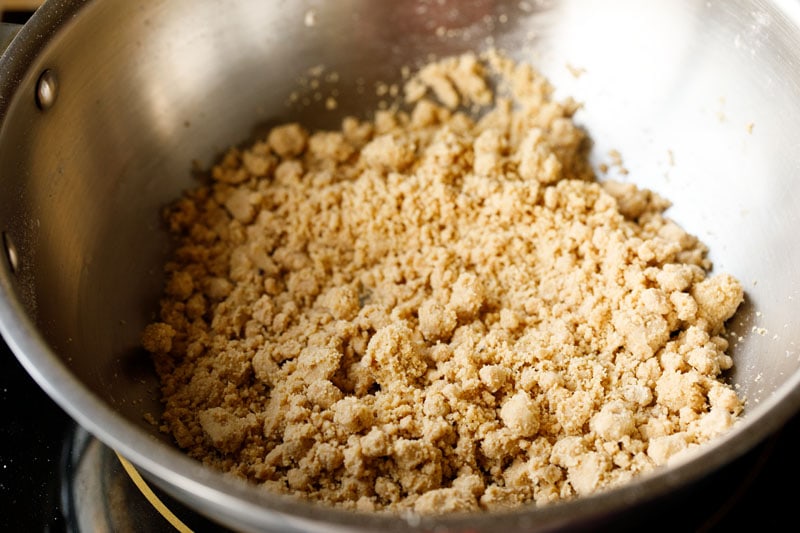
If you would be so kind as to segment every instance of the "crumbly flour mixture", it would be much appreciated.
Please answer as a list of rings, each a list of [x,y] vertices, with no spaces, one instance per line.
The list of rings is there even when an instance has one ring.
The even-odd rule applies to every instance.
[[[423,67],[404,87],[409,111],[378,111],[371,122],[345,118],[340,131],[309,132],[298,124],[281,125],[247,149],[232,149],[213,170],[211,183],[189,192],[167,211],[167,222],[180,243],[166,269],[168,278],[158,320],[146,327],[142,343],[153,355],[160,377],[165,408],[161,424],[192,457],[277,491],[352,509],[431,513],[502,508],[529,502],[540,504],[587,494],[625,482],[718,435],[733,425],[743,403],[718,374],[733,365],[722,332],[743,298],[742,286],[729,274],[710,275],[705,246],[663,215],[667,200],[627,183],[596,181],[587,159],[587,135],[570,120],[578,104],[551,100],[552,87],[533,68],[490,53],[449,58]],[[486,82],[490,75],[500,80],[494,89]]]

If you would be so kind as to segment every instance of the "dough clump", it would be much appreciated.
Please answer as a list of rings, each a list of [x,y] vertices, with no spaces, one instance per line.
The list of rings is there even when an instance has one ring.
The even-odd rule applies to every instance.
[[[728,274],[711,275],[706,246],[663,215],[670,203],[656,194],[627,183],[597,181],[588,160],[588,137],[571,119],[579,104],[553,101],[550,83],[531,67],[488,53],[449,58],[426,66],[407,83],[405,108],[377,111],[372,120],[345,118],[339,131],[310,131],[296,123],[279,126],[246,149],[231,148],[211,173],[211,183],[188,192],[166,211],[166,219],[179,244],[166,266],[167,282],[157,321],[145,328],[142,345],[153,354],[164,398],[162,429],[195,459],[274,490],[349,509],[424,513],[501,509],[530,502],[540,505],[591,493],[626,482],[711,439],[733,426],[743,403],[719,375],[732,366],[723,326],[743,300],[742,284]]]

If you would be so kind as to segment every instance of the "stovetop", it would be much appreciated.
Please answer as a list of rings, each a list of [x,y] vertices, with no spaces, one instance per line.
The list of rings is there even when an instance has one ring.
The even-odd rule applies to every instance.
[[[33,381],[4,343],[0,344],[0,532],[24,532],[143,531],[156,533],[176,531],[152,506],[130,479],[113,452],[74,423]],[[742,528],[781,530],[796,522],[796,491],[794,483],[800,473],[800,418],[799,414],[774,435],[740,459],[710,476],[687,491],[656,507],[645,520],[648,531],[694,531],[713,533]],[[193,531],[223,531],[158,491],[157,496]],[[619,531],[625,528],[618,524],[610,524],[609,530]]]
[[[115,452],[96,439],[73,421],[56,403],[51,400],[26,372],[5,344],[0,340],[0,457],[0,532],[94,533],[131,532],[168,533],[176,530],[152,505],[152,500],[145,497],[126,471]],[[147,488],[192,531],[226,531],[207,521],[154,487]]]

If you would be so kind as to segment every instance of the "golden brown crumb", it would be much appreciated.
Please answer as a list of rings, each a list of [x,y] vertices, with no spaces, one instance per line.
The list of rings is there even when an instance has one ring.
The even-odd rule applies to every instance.
[[[663,216],[669,202],[631,184],[597,183],[587,158],[587,135],[570,120],[578,104],[552,101],[550,84],[531,67],[490,52],[482,59],[471,54],[432,63],[405,81],[410,112],[381,110],[370,123],[347,117],[340,132],[309,132],[298,124],[281,125],[247,150],[232,149],[212,172],[213,183],[189,192],[169,210],[168,223],[181,240],[169,264],[159,320],[145,328],[142,345],[153,354],[162,384],[163,426],[192,457],[275,490],[350,509],[435,513],[507,508],[527,502],[546,503],[592,493],[626,482],[729,429],[743,405],[719,374],[733,365],[722,332],[744,297],[740,283],[726,273],[710,277],[705,245]],[[479,120],[457,111],[463,105],[485,107]],[[490,91],[487,75],[498,76],[498,91]]]

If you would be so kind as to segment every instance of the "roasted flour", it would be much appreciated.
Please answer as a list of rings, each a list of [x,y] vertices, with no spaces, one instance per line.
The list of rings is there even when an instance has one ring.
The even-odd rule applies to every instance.
[[[188,192],[167,211],[166,219],[179,244],[165,270],[168,278],[157,321],[146,327],[142,343],[153,355],[162,386],[164,409],[161,428],[194,458],[277,491],[347,508],[427,513],[501,508],[529,502],[547,503],[621,484],[730,429],[743,403],[718,376],[732,365],[722,330],[743,299],[742,285],[726,273],[710,276],[705,246],[663,215],[669,202],[632,184],[596,181],[587,159],[587,135],[571,121],[578,104],[552,100],[550,84],[531,67],[490,54],[480,57],[468,54],[424,66],[404,87],[409,111],[378,111],[371,121],[345,118],[340,131],[309,132],[298,124],[284,124],[245,150],[231,149],[211,173],[212,183]],[[486,83],[490,74],[500,81],[494,90]]]

